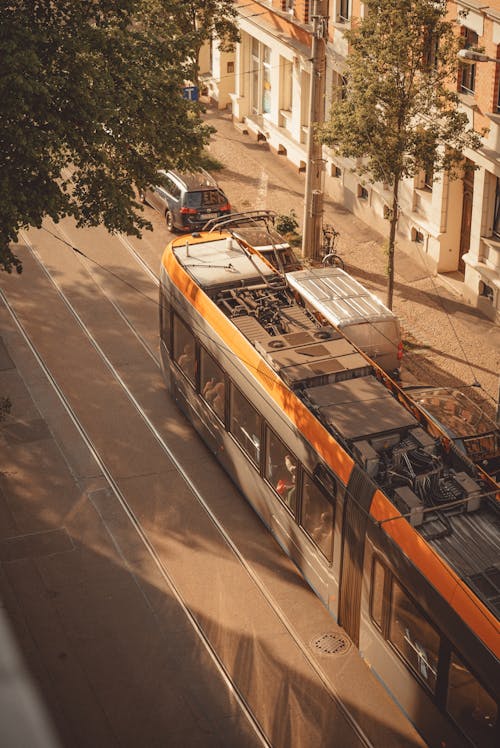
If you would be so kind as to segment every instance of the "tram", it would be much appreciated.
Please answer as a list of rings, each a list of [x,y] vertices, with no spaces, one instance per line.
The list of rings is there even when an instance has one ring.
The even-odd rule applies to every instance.
[[[500,677],[499,651],[500,571],[500,487],[438,430],[389,376],[331,325],[306,306],[283,275],[243,240],[224,230],[174,238],[162,257],[160,285],[160,340],[163,374],[175,401],[360,652],[430,746],[499,746],[498,708]]]

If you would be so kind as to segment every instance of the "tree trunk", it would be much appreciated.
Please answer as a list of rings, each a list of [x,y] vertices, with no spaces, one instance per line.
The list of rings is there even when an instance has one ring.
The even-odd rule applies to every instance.
[[[393,190],[393,199],[390,223],[390,227],[388,247],[387,274],[388,274],[387,301],[387,307],[392,311],[394,280],[394,263],[395,243],[396,229],[398,218],[398,196],[400,177],[395,175]]]

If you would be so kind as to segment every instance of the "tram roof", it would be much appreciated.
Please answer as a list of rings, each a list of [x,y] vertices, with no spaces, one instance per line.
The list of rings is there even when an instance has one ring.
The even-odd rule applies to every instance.
[[[327,319],[335,324],[346,322],[376,321],[394,317],[393,313],[374,295],[372,294],[355,279],[340,268],[325,267],[321,268],[311,268],[287,273],[286,278],[289,284],[305,299],[313,304],[323,315]]]
[[[207,291],[213,288],[219,288],[253,284],[276,276],[275,270],[256,254],[252,254],[239,245],[229,234],[215,237],[211,234],[203,234],[193,240],[192,236],[175,240],[172,244],[172,249],[177,259],[200,287]]]
[[[178,261],[200,287],[208,293],[278,376],[367,472],[423,539],[448,563],[498,620],[500,613],[500,563],[498,557],[500,542],[499,508],[492,482],[488,484],[468,458],[454,448],[434,454],[437,441],[374,375],[372,364],[332,327],[322,325],[305,309],[296,303],[286,286],[273,284],[279,274],[257,255],[249,253],[228,235],[203,234],[172,241],[171,248]],[[285,329],[278,331],[280,316]],[[391,476],[402,479],[393,485]],[[382,478],[376,477],[380,466]],[[286,275],[299,276],[301,272]]]

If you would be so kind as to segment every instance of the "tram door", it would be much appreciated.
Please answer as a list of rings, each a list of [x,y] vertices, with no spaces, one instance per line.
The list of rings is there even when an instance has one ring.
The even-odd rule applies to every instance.
[[[339,603],[339,622],[356,646],[359,646],[360,611],[362,590],[363,568],[366,527],[370,505],[374,490],[373,484],[359,466],[355,465],[345,493],[343,521],[343,541],[340,579],[341,579]]]

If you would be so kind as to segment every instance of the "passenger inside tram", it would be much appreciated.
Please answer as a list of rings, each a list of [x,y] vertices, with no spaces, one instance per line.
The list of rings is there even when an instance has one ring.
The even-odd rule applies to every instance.
[[[194,343],[189,342],[184,345],[183,352],[179,356],[177,362],[182,370],[189,370],[194,367]]]
[[[207,381],[203,387],[202,392],[203,397],[216,413],[221,417],[223,417],[224,411],[225,386],[223,380],[217,380],[214,376],[207,380]]]
[[[296,487],[296,465],[294,459],[289,454],[285,454],[283,463],[279,478],[276,484],[276,491],[284,500],[286,504],[290,507],[294,506]]]

